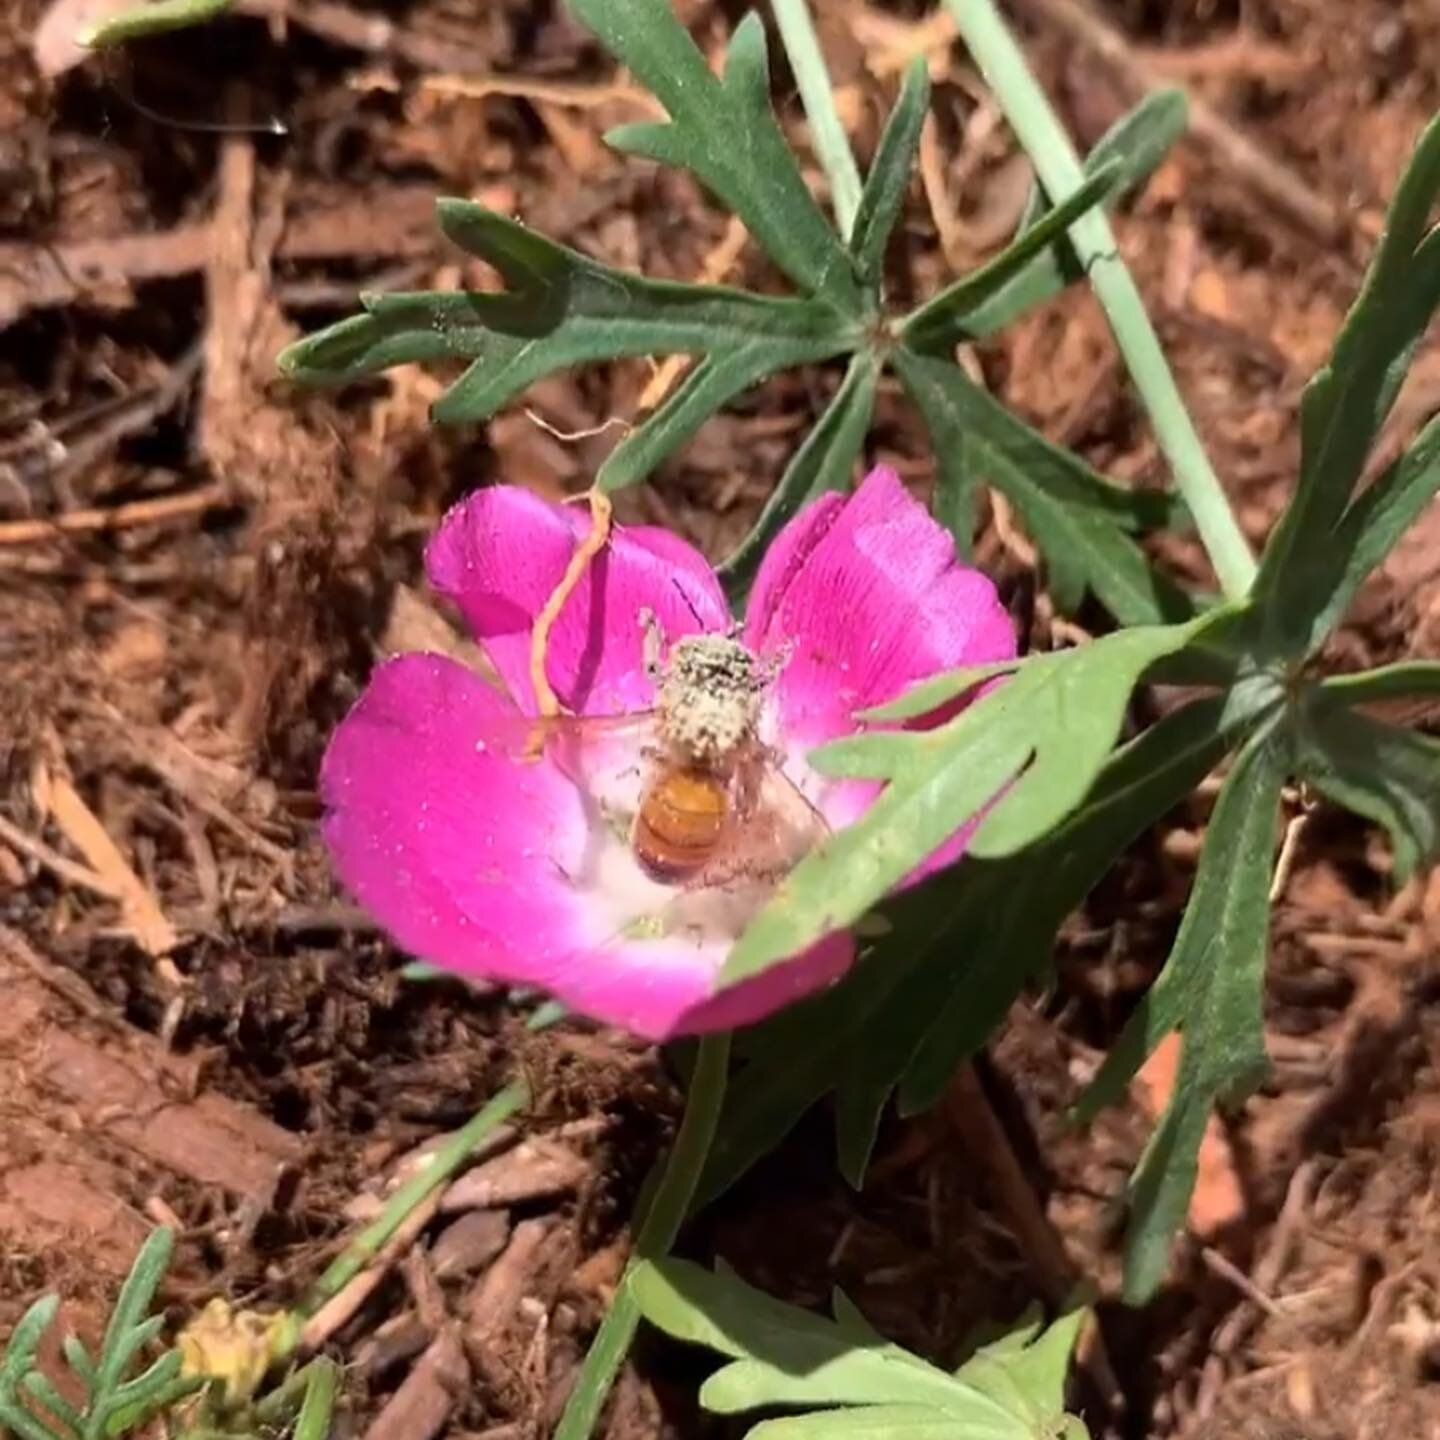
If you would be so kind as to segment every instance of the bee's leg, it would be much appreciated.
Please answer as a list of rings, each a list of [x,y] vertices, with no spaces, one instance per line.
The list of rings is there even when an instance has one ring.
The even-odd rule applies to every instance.
[[[761,659],[757,667],[756,678],[757,688],[763,689],[777,680],[793,656],[795,645],[794,640],[786,640],[776,652]]]

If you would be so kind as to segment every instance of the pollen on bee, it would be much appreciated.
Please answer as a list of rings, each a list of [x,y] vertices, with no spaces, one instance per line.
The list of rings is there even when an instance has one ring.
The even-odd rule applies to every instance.
[[[682,638],[672,651],[657,701],[665,739],[691,760],[708,765],[721,765],[755,732],[760,689],[755,658],[745,646],[726,636],[704,635]]]

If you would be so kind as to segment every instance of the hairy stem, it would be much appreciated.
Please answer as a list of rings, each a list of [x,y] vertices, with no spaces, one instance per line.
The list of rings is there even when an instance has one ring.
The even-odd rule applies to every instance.
[[[773,10],[785,51],[797,83],[810,128],[815,152],[829,180],[834,211],[842,238],[849,240],[860,201],[863,183],[834,103],[832,84],[805,0],[773,0]]]
[[[716,1132],[726,1084],[730,1045],[730,1031],[703,1036],[679,1133],[641,1227],[630,1263],[618,1286],[610,1308],[591,1345],[553,1440],[588,1440],[637,1328],[640,1313],[629,1279],[636,1263],[662,1258],[669,1252],[691,1203]]]
[[[1156,438],[1169,463],[1227,598],[1238,599],[1248,593],[1257,566],[1205,452],[1170,371],[1131,274],[1120,257],[1115,236],[1102,209],[1096,207],[1074,222],[1068,234],[1110,323],[1131,377],[1150,415]],[[992,0],[945,0],[967,47],[1029,157],[1053,204],[1079,188],[1085,176],[1073,145]]]

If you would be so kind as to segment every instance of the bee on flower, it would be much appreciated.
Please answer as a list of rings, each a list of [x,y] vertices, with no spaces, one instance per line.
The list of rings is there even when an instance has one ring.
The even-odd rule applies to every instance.
[[[326,838],[342,880],[404,947],[425,960],[470,975],[541,988],[579,1012],[656,1039],[742,1025],[835,981],[854,961],[854,937],[840,929],[788,961],[735,986],[716,987],[730,946],[792,868],[832,831],[857,819],[878,794],[878,782],[823,777],[806,762],[809,750],[862,728],[853,716],[944,670],[1014,657],[1015,632],[987,577],[957,562],[951,538],[883,467],[847,496],[828,494],[797,515],[772,544],[755,580],[743,625],[735,626],[714,571],[698,552],[666,530],[618,526],[562,607],[549,634],[543,675],[567,713],[544,716],[529,671],[531,631],[583,539],[585,517],[512,486],[483,490],[452,509],[426,551],[428,578],[457,606],[501,678],[505,693],[450,658],[420,653],[386,661],[332,739],[322,772]],[[962,824],[921,873],[957,859],[973,826]]]

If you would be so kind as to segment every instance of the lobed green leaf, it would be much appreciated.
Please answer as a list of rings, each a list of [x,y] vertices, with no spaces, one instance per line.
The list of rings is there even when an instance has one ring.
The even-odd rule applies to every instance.
[[[1155,573],[1128,532],[1166,520],[1175,512],[1169,497],[1125,490],[1095,473],[1077,456],[1054,445],[1004,408],[955,365],[901,349],[894,352],[891,361],[930,431],[937,454],[967,450],[967,472],[976,473],[1012,501],[1046,558],[1051,589],[1061,607],[1073,613],[1090,590],[1125,624],[1153,624],[1189,616],[1192,607],[1178,588]]]
[[[30,1306],[13,1329],[0,1360],[0,1393],[17,1383],[22,1375],[30,1370],[34,1363],[39,1344],[58,1312],[60,1301],[58,1295],[45,1295]]]
[[[82,1422],[79,1412],[59,1391],[46,1374],[38,1369],[29,1372],[22,1377],[21,1386],[27,1393],[41,1404],[65,1427],[78,1433]]]
[[[831,743],[812,754],[811,761],[823,774],[884,779],[886,787],[860,820],[827,839],[787,876],[735,945],[722,972],[722,983],[735,983],[801,951],[823,935],[852,923],[940,847],[966,819],[988,810],[968,848],[971,855],[997,857],[1020,850],[1054,826],[1079,803],[1114,745],[1131,690],[1146,666],[1179,649],[1211,622],[1203,619],[1185,626],[1143,627],[1114,634],[1077,649],[1028,658],[1013,675],[942,726],[931,730],[869,732]]]
[[[1108,872],[1117,854],[1188,795],[1225,755],[1239,722],[1227,723],[1224,697],[1205,697],[1171,714],[1116,752],[1101,772],[1081,808],[1034,847],[1002,864],[990,885],[982,881],[966,927],[953,934],[951,952],[963,946],[963,957],[944,990],[913,999],[924,1027],[898,1079],[900,1111],[909,1115],[936,1104],[958,1066],[978,1052],[1024,987],[1046,971],[1060,926]]]
[[[907,69],[899,98],[888,118],[863,188],[849,244],[861,283],[877,293],[882,283],[885,251],[910,181],[931,91],[926,57],[917,56]]]
[[[744,601],[770,543],[796,513],[828,492],[849,489],[871,419],[881,366],[880,358],[871,349],[856,352],[837,392],[791,460],[748,535],[718,570],[733,604]]]
[[[1130,1181],[1124,1293],[1130,1303],[1144,1303],[1164,1278],[1171,1241],[1183,1222],[1196,1179],[1199,1147],[1212,1104],[1218,1099],[1236,1097],[1259,1080],[1266,1063],[1261,1014],[1269,903],[1268,896],[1277,832],[1280,793],[1287,774],[1287,750],[1274,723],[1258,728],[1241,751],[1220,792],[1207,831],[1190,899],[1165,967],[1132,1016],[1077,1110],[1083,1120],[1118,1098],[1146,1058],[1171,1031],[1180,1030],[1183,1042],[1179,1072],[1171,1100]]]
[[[291,344],[278,359],[282,373],[308,384],[339,384],[401,363],[470,360],[470,367],[436,406],[435,418],[444,424],[485,419],[539,378],[582,362],[630,356],[676,354],[755,357],[773,352],[773,369],[855,347],[860,330],[817,302],[755,295],[733,289],[653,280],[590,259],[482,206],[447,198],[436,205],[442,228],[455,242],[495,266],[508,287],[500,294],[424,292],[361,296],[365,312]]]
[[[999,255],[964,276],[917,309],[901,324],[900,339],[907,348],[925,354],[947,356],[957,344],[977,337],[970,318],[1029,267],[1034,258],[1062,239],[1071,224],[1113,190],[1123,171],[1118,161],[1111,161],[1090,176],[1081,187],[1023,232]]]
[[[1120,174],[1104,200],[1105,208],[1111,209],[1147,180],[1185,131],[1188,121],[1188,105],[1183,90],[1169,89],[1150,92],[1107,131],[1084,160],[1084,173],[1093,175],[1112,162],[1120,164]],[[1028,266],[971,313],[968,326],[975,339],[996,334],[1026,310],[1060,292],[1067,285],[1083,277],[1085,271],[1069,244],[1055,244],[1035,256]],[[1021,225],[1021,234],[1047,214],[1045,202],[1037,186]]]
[[[713,1273],[686,1261],[667,1260],[639,1265],[633,1275],[634,1292],[645,1318],[673,1337],[714,1350],[732,1360],[705,1383],[699,1397],[704,1408],[721,1413],[788,1406],[827,1406],[810,1428],[785,1429],[798,1422],[766,1422],[750,1434],[963,1435],[981,1440],[1033,1440],[1056,1431],[1063,1416],[1062,1378],[1080,1317],[1067,1318],[1029,1347],[996,1347],[979,1353],[952,1375],[885,1341],[837,1291],[834,1321],[772,1299],[727,1273]],[[936,1419],[945,1420],[948,1432],[933,1428]]]
[[[1396,878],[1403,884],[1420,865],[1440,856],[1440,739],[1384,723],[1338,703],[1345,690],[1320,689],[1302,706],[1295,729],[1298,773],[1327,799],[1385,828],[1393,844]]]
[[[1266,547],[1254,590],[1265,622],[1264,639],[1269,654],[1299,657],[1314,647],[1337,602],[1331,557],[1337,532],[1355,523],[1347,513],[1369,449],[1393,404],[1419,340],[1440,300],[1440,234],[1431,231],[1431,214],[1440,192],[1440,120],[1438,116],[1423,132],[1388,209],[1387,224],[1361,290],[1342,327],[1328,363],[1307,386],[1301,404],[1301,470],[1296,493]],[[1353,590],[1359,565],[1368,568],[1399,533],[1390,505],[1404,509],[1415,502],[1392,495],[1389,504],[1371,500],[1369,519],[1341,542],[1341,551],[1366,553],[1368,563],[1352,557],[1339,586]],[[1433,494],[1433,450],[1425,468]],[[1370,525],[1377,528],[1365,544],[1359,538]]]
[[[1287,626],[1298,653],[1313,653],[1342,618],[1363,581],[1425,509],[1440,488],[1440,418],[1429,423],[1406,452],[1352,502],[1332,531],[1320,543],[1304,548],[1292,558],[1286,596],[1277,602],[1297,607]]]
[[[627,436],[601,466],[594,483],[606,492],[622,488],[645,476],[693,435],[703,422],[739,394],[774,372],[810,361],[825,359],[848,347],[845,341],[834,337],[782,339],[760,336],[742,346],[711,354],[690,371],[654,414]],[[856,440],[857,451],[864,430]]]
[[[689,170],[740,219],[773,260],[803,291],[852,316],[866,310],[852,260],[806,187],[797,162],[771,110],[765,34],[757,15],[749,14],[732,35],[723,78],[716,77],[666,0],[569,0],[571,10],[664,105],[670,121],[624,126],[607,137],[617,148]]]

